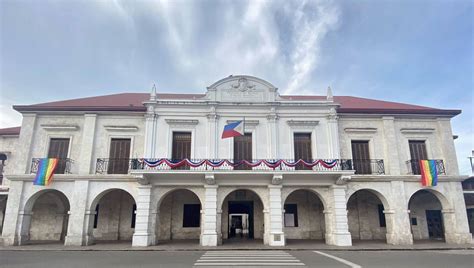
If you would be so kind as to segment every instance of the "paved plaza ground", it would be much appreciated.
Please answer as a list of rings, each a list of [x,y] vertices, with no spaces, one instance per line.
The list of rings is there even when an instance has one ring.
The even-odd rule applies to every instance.
[[[98,267],[111,267],[115,268],[128,267],[154,268],[193,267],[328,267],[332,268],[363,267],[424,267],[435,268],[439,267],[460,268],[472,268],[474,263],[474,250],[440,250],[420,251],[416,250],[402,251],[323,251],[301,250],[246,250],[192,251],[58,251],[54,250],[44,251],[17,250],[19,251],[0,250],[0,267],[5,268],[31,268]]]

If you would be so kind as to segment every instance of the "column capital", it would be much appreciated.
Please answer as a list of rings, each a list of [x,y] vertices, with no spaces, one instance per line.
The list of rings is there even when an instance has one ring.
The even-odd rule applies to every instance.
[[[273,184],[271,185],[278,186],[276,185],[281,185],[281,184],[283,180],[283,175],[279,173],[277,173],[273,175],[271,183]]]
[[[204,186],[209,186],[217,184],[216,183],[216,182],[214,174],[210,173],[206,173],[204,178],[207,185]]]

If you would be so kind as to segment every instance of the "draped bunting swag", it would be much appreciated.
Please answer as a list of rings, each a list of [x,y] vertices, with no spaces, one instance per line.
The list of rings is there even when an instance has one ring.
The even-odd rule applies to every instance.
[[[290,161],[281,159],[273,161],[269,160],[264,160],[250,161],[244,160],[233,162],[229,160],[225,159],[216,161],[208,160],[200,160],[195,162],[188,159],[183,159],[179,161],[172,161],[163,157],[162,159],[140,159],[139,161],[149,167],[156,167],[165,164],[171,168],[177,168],[186,165],[195,168],[205,165],[210,166],[214,168],[220,167],[225,164],[234,167],[244,164],[252,167],[256,167],[264,163],[268,167],[274,169],[278,167],[283,164],[289,167],[294,167],[298,165],[298,164],[302,164],[306,167],[311,168],[317,165],[321,165],[325,168],[331,169],[337,165],[337,159],[329,161],[325,161],[320,159],[309,162],[302,159],[295,161]]]

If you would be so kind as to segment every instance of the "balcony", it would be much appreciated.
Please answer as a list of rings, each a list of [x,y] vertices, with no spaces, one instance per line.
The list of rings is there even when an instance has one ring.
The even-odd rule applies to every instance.
[[[73,161],[72,159],[66,158],[61,158],[63,159],[58,159],[58,161],[56,169],[54,173],[57,174],[71,174],[71,168]],[[33,158],[32,160],[30,172],[35,174],[37,173],[40,160],[45,158]]]
[[[409,174],[416,175],[420,175],[421,173],[421,171],[419,161],[421,160],[416,159],[412,159],[407,161],[406,162],[408,173]],[[437,175],[446,175],[444,164],[443,160],[437,159],[430,159],[435,161],[436,171],[437,169]]]
[[[381,159],[343,159],[342,161],[346,164],[342,167],[349,169],[347,170],[355,170],[355,174],[358,175],[381,175],[385,174],[384,161]]]
[[[121,159],[99,158],[96,163],[96,174],[128,174],[131,170],[144,171],[165,171],[176,170],[177,172],[200,171],[227,171],[232,170],[245,172],[250,171],[310,171],[323,172],[352,170],[352,165],[351,160],[333,159],[317,159],[309,161],[297,160],[297,161],[285,159],[261,159],[248,161],[242,160],[234,161],[230,159],[182,159],[178,160],[162,158],[156,159],[141,159],[137,158],[129,159]],[[305,169],[301,169],[301,166],[305,166]]]

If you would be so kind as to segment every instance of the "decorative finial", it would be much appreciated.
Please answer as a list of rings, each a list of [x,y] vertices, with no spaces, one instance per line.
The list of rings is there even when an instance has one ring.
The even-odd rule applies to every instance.
[[[328,86],[327,91],[327,100],[329,101],[333,101],[333,97],[332,90],[330,86]]]
[[[156,86],[154,83],[150,94],[150,100],[152,101],[156,101]]]

